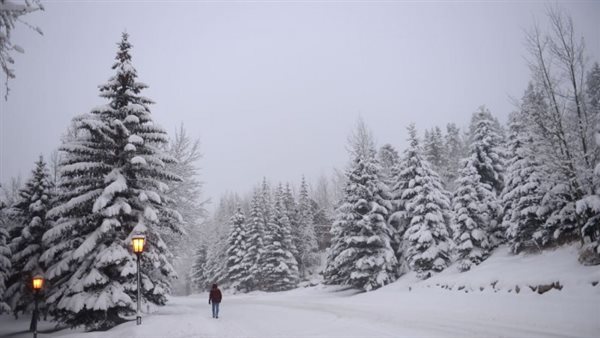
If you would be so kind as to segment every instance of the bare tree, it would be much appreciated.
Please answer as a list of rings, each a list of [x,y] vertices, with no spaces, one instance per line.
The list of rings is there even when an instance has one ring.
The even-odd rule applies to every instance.
[[[15,72],[11,65],[14,64],[13,52],[24,53],[23,48],[11,41],[11,36],[17,22],[21,22],[41,35],[43,34],[40,28],[31,25],[21,20],[21,17],[32,12],[44,9],[39,0],[26,0],[23,2],[19,2],[8,0],[0,0],[0,65],[6,77],[5,84],[6,93],[5,94],[5,100],[7,99],[9,90],[8,83],[9,79],[15,78]]]
[[[551,27],[551,34],[545,34],[537,24],[528,32],[526,42],[530,54],[529,65],[533,74],[535,85],[543,94],[546,106],[532,111],[532,118],[537,128],[539,136],[546,146],[552,166],[566,178],[575,198],[579,198],[590,188],[593,171],[592,154],[590,147],[592,134],[589,128],[591,119],[583,101],[583,82],[585,71],[585,56],[583,39],[576,41],[572,19],[558,9],[548,9],[548,16]]]
[[[553,33],[549,41],[551,54],[556,62],[562,70],[563,74],[566,78],[564,87],[565,89],[562,95],[564,99],[573,103],[577,119],[577,125],[579,132],[579,140],[583,154],[583,159],[587,167],[591,167],[588,136],[589,134],[590,119],[584,105],[583,92],[585,69],[585,61],[584,54],[585,46],[583,38],[580,38],[578,43],[575,37],[575,32],[572,18],[556,8],[550,8],[548,14],[551,24]]]
[[[22,186],[22,178],[20,175],[16,177],[12,177],[8,183],[0,186],[0,194],[1,192],[0,198],[7,206],[11,206],[16,202],[19,197],[19,191]]]
[[[372,132],[368,128],[362,118],[358,118],[356,123],[356,127],[348,137],[348,150],[352,156],[350,157],[352,158],[356,157],[361,158],[371,158],[375,156],[375,143],[374,138]]]
[[[200,150],[200,140],[191,138],[187,133],[182,123],[169,143],[167,150],[168,154],[176,159],[177,163],[169,164],[171,171],[183,180],[179,182],[171,182],[167,194],[176,209],[182,216],[184,234],[170,233],[164,234],[165,241],[172,251],[177,253],[174,266],[181,277],[174,285],[175,292],[189,294],[191,290],[191,281],[188,275],[193,263],[194,252],[197,247],[197,243],[202,234],[202,228],[206,215],[205,207],[208,201],[202,199],[202,190],[203,184],[200,178],[200,168],[198,164],[202,157]],[[173,250],[176,246],[177,250]]]

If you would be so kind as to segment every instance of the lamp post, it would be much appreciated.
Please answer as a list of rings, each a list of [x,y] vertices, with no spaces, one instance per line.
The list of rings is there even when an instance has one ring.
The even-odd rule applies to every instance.
[[[145,243],[145,235],[137,235],[132,237],[132,241],[133,251],[137,257],[137,312],[136,319],[137,325],[141,325],[141,303],[140,270],[140,257],[144,249]]]
[[[32,284],[34,292],[34,309],[32,321],[33,321],[33,338],[37,338],[37,323],[39,314],[38,309],[38,304],[39,292],[42,288],[44,283],[44,278],[39,275],[35,275],[32,280]]]

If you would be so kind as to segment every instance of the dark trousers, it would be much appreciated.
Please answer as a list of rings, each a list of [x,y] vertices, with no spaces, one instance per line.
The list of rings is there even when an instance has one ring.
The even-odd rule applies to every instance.
[[[216,302],[212,302],[212,310],[213,318],[218,318],[219,310],[219,304],[221,303]]]

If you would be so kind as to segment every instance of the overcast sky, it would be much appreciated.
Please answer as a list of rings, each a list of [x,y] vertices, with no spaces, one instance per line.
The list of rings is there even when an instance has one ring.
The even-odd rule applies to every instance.
[[[172,133],[181,122],[192,136],[201,138],[203,157],[201,164],[206,196],[215,200],[226,191],[246,192],[264,176],[274,181],[298,182],[303,173],[311,180],[347,163],[346,138],[360,115],[374,133],[378,144],[390,143],[402,150],[406,137],[405,127],[412,121],[421,130],[453,121],[466,126],[473,111],[484,103],[503,123],[513,107],[511,97],[520,98],[530,76],[525,61],[524,32],[535,20],[545,22],[543,2],[350,2],[274,2],[126,1],[47,1],[44,12],[29,15],[26,21],[43,29],[44,37],[20,24],[12,37],[26,52],[16,57],[16,79],[10,82],[10,99],[0,102],[0,182],[20,174],[27,177],[39,153],[47,155],[59,145],[59,138],[73,117],[105,102],[98,96],[98,85],[108,80],[121,32],[127,31],[133,44],[133,62],[141,81],[151,86],[143,94],[157,102],[152,107],[153,118]],[[577,32],[585,37],[588,55],[593,62],[600,59],[600,1],[570,2],[560,4],[573,16]]]

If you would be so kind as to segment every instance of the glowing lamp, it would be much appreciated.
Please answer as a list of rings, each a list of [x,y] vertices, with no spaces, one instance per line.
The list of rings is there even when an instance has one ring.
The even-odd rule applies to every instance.
[[[132,238],[133,252],[139,255],[140,254],[143,252],[145,243],[145,236],[141,235],[137,235]]]
[[[37,274],[34,278],[33,276],[33,289],[36,291],[38,291],[42,289],[44,283],[44,279],[42,276],[38,275]]]

